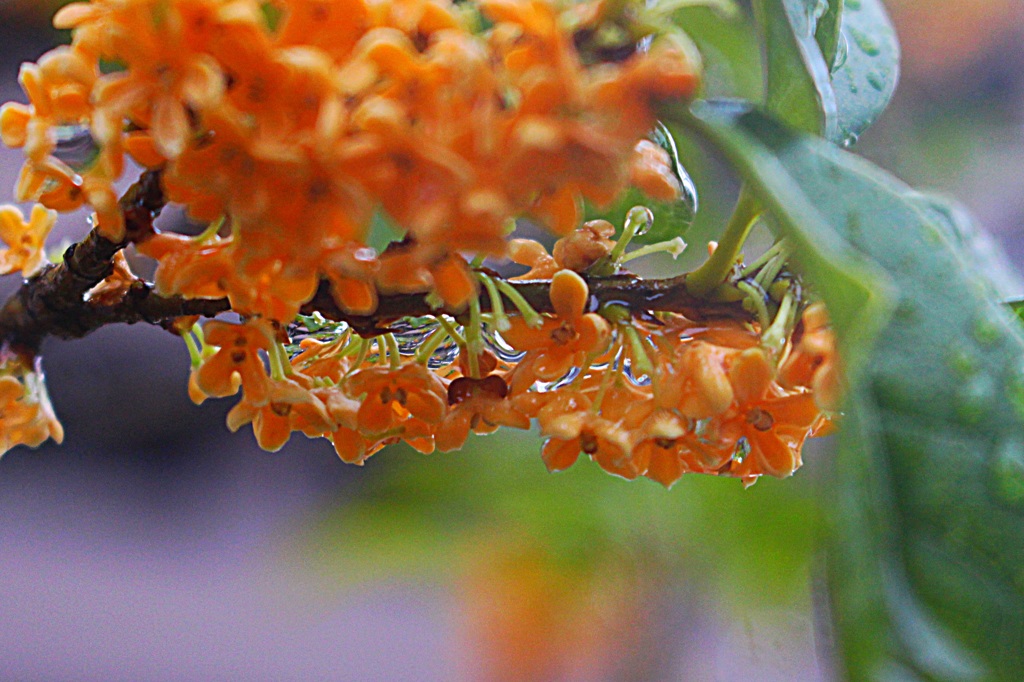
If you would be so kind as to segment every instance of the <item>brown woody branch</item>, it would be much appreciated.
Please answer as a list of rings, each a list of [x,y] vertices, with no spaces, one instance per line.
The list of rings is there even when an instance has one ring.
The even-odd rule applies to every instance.
[[[126,238],[120,242],[112,242],[93,230],[83,241],[68,248],[61,263],[49,266],[27,282],[0,308],[0,342],[21,353],[36,354],[47,336],[69,339],[80,338],[104,326],[117,323],[145,323],[163,325],[182,316],[213,316],[231,310],[228,299],[191,299],[156,294],[151,284],[138,279],[116,303],[89,301],[85,295],[113,272],[113,256],[129,243],[143,238],[153,231],[153,221],[165,204],[158,171],[145,172],[119,202],[126,221]],[[684,276],[667,279],[646,280],[630,275],[588,278],[591,311],[607,305],[622,305],[640,319],[655,312],[676,312],[696,321],[719,319],[750,319],[750,315],[739,303],[710,301],[689,295]],[[328,319],[346,322],[362,335],[371,336],[388,331],[388,325],[401,318],[446,313],[457,317],[466,311],[432,307],[425,293],[381,295],[377,312],[368,316],[351,315],[338,307],[325,280],[302,310],[306,314],[318,312]],[[553,312],[549,296],[550,280],[508,281],[537,312]],[[490,298],[482,293],[480,301],[483,312],[492,311]],[[516,310],[511,300],[504,299],[506,310]]]
[[[587,278],[590,291],[589,312],[608,305],[620,305],[628,309],[636,317],[644,317],[656,312],[679,313],[694,321],[730,319],[751,319],[751,315],[737,302],[717,302],[695,297],[688,292],[684,276],[665,279],[642,279],[632,275]],[[315,296],[301,309],[304,314],[318,312],[326,318],[347,323],[362,335],[369,336],[386,332],[389,323],[402,318],[444,313],[458,317],[466,311],[432,307],[425,293],[382,295],[375,314],[367,316],[357,316],[349,314],[339,308],[331,295],[329,282],[322,282]],[[547,280],[508,281],[536,311],[549,313],[554,312],[549,295],[551,281]],[[492,312],[491,299],[483,292],[480,301],[482,312]],[[505,310],[514,311],[515,307],[511,300],[503,296]]]

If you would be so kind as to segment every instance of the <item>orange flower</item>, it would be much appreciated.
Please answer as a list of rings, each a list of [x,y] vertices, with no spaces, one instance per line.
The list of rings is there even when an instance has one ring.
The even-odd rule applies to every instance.
[[[636,145],[630,164],[630,183],[649,197],[657,201],[666,202],[676,201],[680,196],[682,189],[673,169],[671,157],[664,149],[649,140],[642,140]]]
[[[532,239],[513,239],[508,242],[508,254],[510,259],[517,264],[529,267],[529,271],[521,275],[510,278],[514,280],[551,279],[558,270],[562,269],[541,243]]]
[[[738,409],[733,417],[722,424],[721,431],[745,438],[750,448],[749,453],[740,461],[734,461],[729,473],[751,481],[759,475],[768,474],[777,477],[789,477],[801,464],[800,449],[821,416],[810,392],[788,394],[774,383],[775,371],[766,353],[758,347],[744,351],[736,357],[729,369],[729,377],[735,391]]]
[[[19,73],[19,81],[29,100],[28,106],[9,102],[0,109],[0,138],[7,146],[24,149],[30,163],[43,164],[56,148],[56,126],[76,126],[88,122],[91,114],[90,94],[99,70],[82,55],[67,47],[59,47],[43,55],[37,64],[23,64]]]
[[[538,418],[542,435],[550,437],[542,449],[542,458],[549,471],[555,472],[564,470],[575,464],[581,451],[589,455],[605,469],[622,477],[631,478],[637,476],[629,461],[631,447],[627,431],[619,424],[592,410],[592,401],[586,396],[570,390],[550,402],[539,411]]]
[[[331,283],[333,298],[342,310],[355,315],[370,315],[376,310],[378,302],[377,290],[374,284],[374,276],[380,267],[376,251],[357,242],[350,242],[340,247],[329,251],[323,257],[322,270]]]
[[[417,363],[407,363],[397,370],[381,367],[375,367],[358,370],[349,377],[346,383],[347,393],[354,398],[364,396],[357,415],[357,421],[360,432],[370,435],[382,434],[398,427],[415,427],[417,422],[428,424],[438,424],[446,414],[446,392],[442,383],[436,375]]]
[[[58,443],[62,442],[64,434],[63,428],[55,416],[46,388],[40,362],[37,357],[34,368],[30,371],[18,360],[5,362],[1,370],[5,374],[0,377],[0,456],[16,445],[36,447],[51,438]]]
[[[216,239],[205,242],[198,242],[194,238],[177,234],[159,232],[136,244],[138,252],[159,261],[154,280],[158,291],[166,295],[180,295],[190,298],[221,298],[227,294],[227,282],[234,274],[234,259],[232,251],[232,239]]]
[[[255,319],[239,325],[216,320],[208,322],[203,329],[208,345],[219,347],[217,351],[203,363],[196,373],[196,386],[209,397],[223,397],[232,395],[239,389],[234,376],[240,377],[247,403],[253,407],[262,407],[269,401],[270,381],[263,361],[259,354],[261,350],[267,352],[276,341],[274,332],[270,324],[263,320]]]
[[[465,260],[456,254],[450,254],[443,248],[424,248],[414,242],[396,243],[383,253],[379,260],[380,268],[376,275],[376,287],[384,293],[410,293],[431,291],[437,294],[449,310],[457,312],[465,309],[469,302],[478,295],[478,285]]]
[[[102,281],[86,293],[85,299],[95,305],[113,305],[121,301],[134,284],[141,281],[132,272],[123,250],[116,252],[113,258],[113,272]]]
[[[560,268],[568,269],[580,273],[585,272],[599,260],[610,254],[616,243],[610,239],[615,233],[614,225],[605,220],[593,220],[586,223],[565,237],[558,240],[553,247],[552,255]]]
[[[508,386],[498,375],[492,375],[482,379],[463,377],[453,380],[448,389],[448,400],[450,407],[447,415],[437,429],[436,442],[438,450],[446,452],[460,449],[468,437],[470,430],[478,434],[493,433],[500,425],[527,430],[530,425],[530,419],[516,409],[512,401],[508,400]]]
[[[841,408],[842,382],[834,334],[831,329],[826,309],[822,303],[814,303],[805,310],[802,319],[799,338],[779,368],[779,382],[784,388],[807,387],[812,388],[817,404],[824,410],[835,412]]]
[[[731,461],[735,448],[735,443],[727,442],[715,444],[704,443],[694,431],[694,423],[673,411],[658,408],[648,416],[635,432],[640,435],[633,451],[637,468],[642,469],[645,476],[669,488],[684,474],[690,472],[715,474]]]
[[[268,389],[265,404],[255,406],[247,396],[232,408],[227,417],[228,427],[233,433],[246,424],[251,423],[258,443],[262,449],[273,452],[280,450],[288,440],[292,431],[301,430],[309,436],[321,436],[335,431],[336,425],[323,402],[312,392],[294,380],[272,381]]]
[[[146,124],[151,130],[157,149],[169,160],[178,157],[188,144],[191,131],[189,112],[198,112],[214,106],[224,94],[224,78],[217,59],[205,53],[218,29],[223,3],[216,0],[178,0],[172,3],[94,3],[88,6],[72,5],[56,14],[55,25],[66,28],[76,28],[76,46],[83,51],[107,56],[115,55],[127,65],[126,70],[101,77],[93,93],[95,112],[94,135],[103,146],[123,136],[123,120],[129,118]]]
[[[535,329],[528,326],[522,318],[512,318],[510,330],[502,333],[502,337],[514,348],[527,351],[527,355],[520,367],[527,363],[536,378],[546,381],[551,381],[562,377],[574,366],[581,366],[587,355],[597,355],[607,348],[611,335],[611,325],[602,317],[594,313],[583,313],[588,303],[589,291],[587,284],[579,275],[570,270],[561,270],[553,276],[550,292],[550,298],[557,317],[546,317],[541,327]]]
[[[284,0],[282,4],[285,13],[280,26],[277,41],[279,45],[314,45],[326,51],[337,61],[346,60],[361,35],[369,28],[370,12],[364,0]]]
[[[0,240],[7,244],[9,248],[0,251],[0,274],[8,274],[20,270],[23,277],[29,277],[37,273],[46,261],[44,249],[46,238],[56,223],[57,213],[46,209],[40,205],[35,205],[32,210],[29,221],[25,222],[23,213],[16,206],[6,205],[0,207]]]

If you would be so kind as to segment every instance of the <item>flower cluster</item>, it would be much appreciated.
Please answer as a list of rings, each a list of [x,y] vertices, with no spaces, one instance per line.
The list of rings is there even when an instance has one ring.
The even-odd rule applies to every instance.
[[[565,470],[585,453],[607,472],[629,479],[646,476],[669,487],[686,472],[730,475],[752,482],[761,475],[788,476],[800,465],[800,450],[806,438],[826,429],[830,421],[812,386],[832,401],[838,380],[834,342],[821,305],[808,306],[800,319],[784,304],[774,324],[787,324],[798,332],[780,352],[764,343],[770,334],[747,322],[697,323],[675,314],[662,314],[643,322],[616,305],[592,310],[586,275],[564,266],[605,240],[602,221],[595,221],[558,241],[552,255],[537,242],[519,241],[513,251],[532,271],[551,267],[550,314],[539,314],[521,299],[508,314],[500,304],[484,315],[476,304],[462,321],[442,315],[407,321],[378,336],[364,339],[348,326],[307,319],[296,344],[281,327],[258,317],[237,325],[213,320],[187,336],[194,359],[190,391],[196,401],[243,392],[227,419],[233,431],[250,422],[260,446],[273,451],[282,447],[293,432],[330,438],[343,461],[360,464],[386,444],[403,441],[423,452],[459,450],[471,432],[487,435],[501,426],[525,429],[535,420],[546,440],[542,457],[550,471]],[[477,273],[486,284],[496,279]]]
[[[355,314],[372,314],[378,293],[431,291],[451,307],[463,307],[478,289],[459,252],[504,256],[510,220],[528,214],[560,235],[579,224],[581,198],[607,204],[632,180],[664,197],[676,191],[665,160],[642,139],[654,124],[653,106],[660,100],[692,96],[697,84],[698,59],[682,36],[658,35],[650,45],[609,56],[583,39],[608,22],[625,23],[630,15],[601,1],[563,7],[548,0],[483,0],[473,7],[442,0],[95,0],[69,4],[54,18],[57,27],[73,29],[73,42],[22,68],[20,79],[29,103],[5,105],[0,118],[3,142],[24,149],[27,158],[17,190],[18,198],[63,211],[90,205],[103,232],[117,242],[125,229],[111,184],[121,175],[126,153],[143,166],[162,169],[167,198],[184,205],[195,219],[220,224],[201,241],[161,235],[138,248],[159,261],[157,282],[164,293],[196,297],[228,297],[235,311],[287,322],[311,296],[321,278],[331,280],[339,306]],[[365,246],[372,216],[381,210],[406,234],[402,246],[379,255]],[[61,148],[78,133],[92,147],[83,159],[69,159]]]
[[[752,296],[752,314],[695,321],[672,309],[601,298],[594,291],[615,278],[636,290],[645,284],[623,268],[634,257],[685,248],[680,238],[626,252],[631,239],[653,224],[649,209],[634,207],[621,230],[601,219],[581,224],[583,201],[608,206],[632,186],[656,202],[674,201],[688,190],[654,117],[661,102],[692,97],[698,85],[699,58],[679,29],[658,24],[645,2],[519,0],[94,0],[66,5],[54,22],[72,31],[72,42],[23,67],[19,78],[29,102],[0,108],[0,137],[27,157],[15,191],[18,200],[38,202],[28,223],[16,208],[0,208],[3,270],[32,275],[42,266],[44,240],[58,212],[89,207],[99,238],[117,253],[77,304],[95,308],[128,305],[150,293],[117,250],[128,244],[156,263],[155,292],[175,301],[225,300],[242,321],[180,319],[167,325],[185,338],[193,362],[188,391],[195,402],[242,394],[227,420],[232,431],[250,424],[261,447],[277,451],[296,432],[330,439],[343,461],[360,464],[388,443],[403,441],[422,452],[458,450],[471,434],[538,424],[544,439],[543,460],[551,471],[567,469],[584,453],[610,473],[629,479],[645,476],[670,486],[686,471],[730,475],[751,483],[760,475],[787,476],[799,466],[802,442],[824,428],[841,392],[838,366],[824,309],[805,304],[775,248],[734,292]],[[60,432],[35,373],[0,377],[9,395],[1,429],[8,441],[35,444]],[[145,210],[114,195],[128,158],[159,181],[160,202],[145,194]],[[164,200],[178,204],[207,228],[196,236],[153,228],[149,217]],[[523,216],[559,237],[550,250],[537,240],[509,238]],[[368,246],[380,221],[398,229],[398,239],[380,252]],[[507,279],[482,265],[509,259],[528,271]],[[311,311],[324,295],[329,299],[334,323]],[[391,306],[398,299],[419,301],[413,313]],[[534,286],[529,301],[516,285]]]

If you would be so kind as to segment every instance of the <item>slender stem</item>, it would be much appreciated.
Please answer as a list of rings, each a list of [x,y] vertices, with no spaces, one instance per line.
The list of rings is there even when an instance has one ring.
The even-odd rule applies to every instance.
[[[203,358],[195,339],[191,332],[186,332],[182,337],[187,347],[189,354],[192,368],[194,369],[199,367],[202,363]]]
[[[428,364],[435,351],[446,338],[449,338],[449,335],[442,325],[432,333],[418,350],[416,356],[416,362],[424,365]]]
[[[390,333],[383,335],[387,346],[391,369],[396,370],[400,368],[401,364],[401,358],[400,351],[395,335]]]
[[[748,281],[742,280],[735,285],[747,295],[743,301],[750,301],[755,309],[761,329],[765,329],[769,326],[770,320],[770,316],[764,300],[764,291]]]
[[[501,280],[497,282],[497,286],[501,292],[508,298],[519,311],[527,325],[534,328],[540,327],[543,323],[543,318],[518,290],[517,290],[507,281]]]
[[[483,349],[481,309],[480,307],[479,298],[473,298],[470,302],[470,313],[471,317],[469,326],[465,330],[465,334],[467,341],[466,349],[469,355],[468,361],[470,377],[476,379],[480,378],[480,374],[479,357]]]
[[[785,347],[794,320],[796,309],[796,298],[792,291],[788,291],[783,299],[775,319],[761,337],[761,346],[768,350],[773,356],[778,357]]]
[[[725,281],[737,260],[748,235],[761,211],[759,205],[752,192],[744,187],[740,193],[737,204],[715,251],[703,265],[687,276],[687,290],[692,295],[700,297],[706,296]]]
[[[667,252],[671,254],[674,259],[683,253],[687,246],[686,242],[680,237],[676,237],[670,240],[647,245],[626,254],[619,261],[620,264],[624,263],[659,252]]]
[[[483,273],[479,273],[479,277],[486,289],[491,303],[494,319],[494,326],[500,332],[507,331],[511,325],[505,312],[501,294],[491,277]]]
[[[437,319],[440,324],[458,345],[463,346],[466,344],[466,339],[458,331],[453,324],[444,317],[439,315]]]

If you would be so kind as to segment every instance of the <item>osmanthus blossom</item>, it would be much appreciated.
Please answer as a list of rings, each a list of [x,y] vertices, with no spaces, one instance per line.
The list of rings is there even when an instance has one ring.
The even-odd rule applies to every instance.
[[[612,326],[605,318],[597,314],[584,312],[588,303],[589,290],[585,281],[574,271],[563,269],[556,273],[551,280],[550,297],[556,316],[546,318],[538,328],[531,327],[523,317],[512,320],[510,329],[501,335],[513,348],[527,352],[518,368],[519,375],[526,376],[531,384],[536,380],[552,381],[563,377],[574,367],[582,366],[588,355],[596,355],[606,350],[611,337]]]
[[[64,435],[63,428],[55,415],[46,388],[39,360],[30,368],[20,359],[5,356],[4,360],[0,366],[0,456],[19,443],[33,448],[52,438],[57,443],[62,442]]]
[[[293,431],[298,430],[317,435],[333,431],[336,425],[324,403],[306,387],[291,379],[271,381],[263,404],[254,404],[247,396],[233,407],[227,418],[228,428],[233,432],[251,422],[258,444],[265,450],[273,452],[281,449],[289,439]]]
[[[57,213],[37,204],[33,207],[28,222],[19,208],[12,206],[0,206],[0,239],[7,245],[7,249],[0,249],[0,274],[8,274],[20,271],[23,277],[30,277],[40,270],[46,261],[44,248],[46,239],[56,223]]]
[[[481,435],[495,432],[501,426],[523,429],[529,429],[531,419],[518,408],[508,397],[508,384],[498,375],[492,374],[483,379],[476,379],[465,376],[453,380],[448,387],[449,411],[437,429],[436,440],[437,449],[442,452],[449,452],[462,447],[471,431]]]
[[[295,433],[330,439],[342,461],[361,464],[387,444],[402,441],[424,453],[461,448],[471,432],[486,435],[501,426],[526,429],[535,419],[545,440],[542,459],[551,472],[565,470],[585,454],[599,467],[624,479],[647,477],[669,487],[686,471],[754,478],[792,474],[804,440],[823,425],[822,409],[838,406],[839,367],[824,310],[808,307],[792,343],[762,348],[764,322],[692,321],[682,315],[600,303],[588,284],[612,272],[627,280],[623,257],[629,238],[604,219],[582,223],[584,202],[607,207],[632,185],[656,201],[673,201],[682,191],[670,154],[649,138],[660,103],[693,97],[700,83],[700,58],[680,31],[645,23],[641,3],[481,0],[473,5],[437,0],[94,0],[69,4],[55,17],[58,27],[72,29],[72,43],[21,69],[27,103],[5,105],[0,113],[0,138],[27,153],[17,195],[38,202],[28,222],[15,207],[0,208],[1,269],[31,277],[44,264],[43,243],[59,212],[85,207],[95,213],[99,236],[117,244],[130,239],[137,254],[155,262],[155,293],[187,299],[225,299],[240,321],[183,319],[170,327],[189,340],[193,363],[188,386],[194,402],[242,394],[227,420],[232,431],[250,424],[260,447],[277,451]],[[112,184],[122,177],[126,154],[157,178],[162,197],[208,227],[198,236],[179,234],[162,222],[130,235]],[[61,437],[37,372],[0,372],[0,423],[7,445]],[[113,273],[87,295],[87,305],[117,306],[138,281],[120,256]],[[69,127],[87,132],[95,154],[73,165],[62,160],[57,137]],[[347,326],[304,316],[319,291],[330,291],[341,317],[368,321]],[[557,239],[550,251],[537,240],[509,238],[520,217],[528,217]],[[424,302],[425,322],[390,314],[388,303],[402,298]],[[480,263],[509,257],[528,271],[507,279]],[[378,220],[390,224],[399,235],[388,247],[370,248]],[[594,42],[610,25],[625,36],[619,50]],[[531,305],[515,287],[534,290]]]
[[[196,386],[209,397],[223,397],[235,394],[241,385],[247,403],[254,407],[263,407],[270,399],[271,382],[260,351],[267,352],[276,341],[276,335],[267,321],[256,320],[240,325],[214,320],[204,326],[205,341],[217,349],[198,369],[195,376]]]

